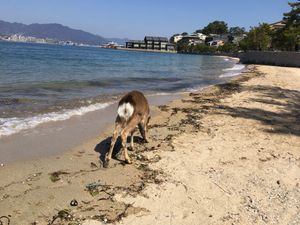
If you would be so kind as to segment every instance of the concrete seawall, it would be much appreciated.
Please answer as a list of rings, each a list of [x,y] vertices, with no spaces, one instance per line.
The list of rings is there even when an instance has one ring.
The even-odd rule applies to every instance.
[[[236,57],[240,58],[240,62],[242,63],[249,64],[259,64],[272,65],[281,66],[296,67],[300,67],[300,52],[279,52],[253,51],[249,51],[251,52],[240,53],[233,55]]]

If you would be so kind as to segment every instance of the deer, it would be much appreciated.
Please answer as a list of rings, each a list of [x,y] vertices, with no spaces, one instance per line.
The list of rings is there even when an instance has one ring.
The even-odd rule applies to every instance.
[[[129,164],[132,163],[127,151],[127,137],[131,134],[130,146],[132,151],[134,148],[134,134],[137,126],[145,143],[148,143],[147,135],[149,120],[150,122],[150,111],[148,102],[145,96],[141,92],[137,91],[131,91],[122,97],[118,104],[117,115],[115,122],[115,128],[112,136],[109,150],[105,156],[105,158],[103,166],[106,168],[109,166],[109,162],[111,159],[113,150],[117,139],[120,133],[121,139],[121,151],[124,152],[125,162]]]

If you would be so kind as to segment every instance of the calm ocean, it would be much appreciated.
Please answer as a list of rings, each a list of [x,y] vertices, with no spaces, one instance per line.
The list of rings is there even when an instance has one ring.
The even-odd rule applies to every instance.
[[[240,73],[244,66],[226,58],[207,56],[124,51],[87,47],[65,46],[37,44],[0,42],[0,136],[10,135],[25,129],[32,128],[42,123],[67,119],[75,115],[80,115],[106,107],[122,94],[130,90],[140,90],[149,94],[159,94],[177,92],[197,89],[212,84],[223,82],[226,78]]]

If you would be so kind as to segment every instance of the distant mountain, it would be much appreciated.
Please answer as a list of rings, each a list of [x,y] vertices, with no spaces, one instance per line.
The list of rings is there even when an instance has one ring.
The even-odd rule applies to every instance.
[[[52,24],[33,24],[27,25],[20,23],[13,23],[2,21],[0,19],[0,35],[6,35],[21,34],[24,36],[30,36],[38,38],[49,38],[58,40],[63,41],[71,41],[76,43],[80,43],[94,45],[98,45],[103,44],[108,42],[108,40],[98,35],[96,35],[80,30],[73,29],[63,25],[54,23]]]
[[[128,40],[129,42],[129,39],[127,38],[105,38],[110,42],[115,42],[119,44],[120,45],[125,45]]]

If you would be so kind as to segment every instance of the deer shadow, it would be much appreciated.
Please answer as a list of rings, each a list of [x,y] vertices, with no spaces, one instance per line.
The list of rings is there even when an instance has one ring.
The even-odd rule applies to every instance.
[[[102,166],[105,161],[105,157],[110,147],[112,137],[109,137],[104,139],[97,144],[94,149],[98,154],[99,152],[99,158],[102,163]],[[124,163],[123,160],[122,160],[119,158],[122,152],[122,147],[120,135],[116,140],[112,154],[112,158],[122,163]],[[144,139],[143,138],[138,136],[134,136],[134,143],[143,143]],[[127,139],[127,146],[130,141],[130,135]],[[128,147],[128,150],[132,151],[132,149]]]

